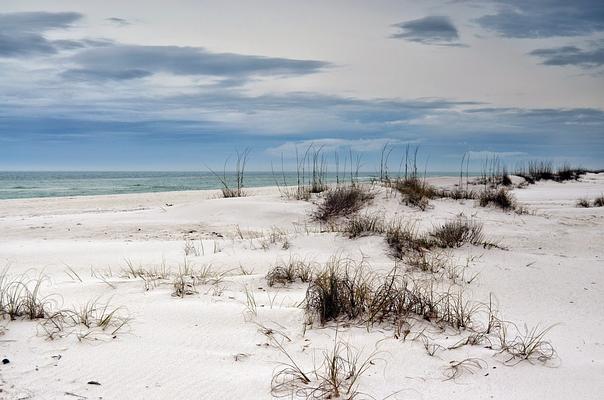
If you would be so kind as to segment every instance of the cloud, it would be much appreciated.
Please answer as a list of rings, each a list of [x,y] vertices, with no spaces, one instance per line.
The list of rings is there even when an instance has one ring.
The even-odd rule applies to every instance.
[[[75,22],[82,18],[81,14],[73,12],[61,12],[57,13],[43,12],[20,12],[18,13],[12,13],[0,14],[0,57],[14,57],[45,54],[52,54],[57,52],[65,45],[65,41],[56,41],[48,40],[44,35],[44,33],[51,30],[68,28]]]
[[[592,33],[604,31],[604,3],[600,0],[505,0],[494,0],[500,10],[493,14],[483,16],[475,20],[483,27],[493,31],[504,37],[515,38],[538,38],[579,36],[588,35]]]
[[[131,25],[131,22],[128,20],[123,18],[115,17],[108,17],[110,18],[106,18],[106,21],[118,26],[124,26]]]
[[[423,18],[402,22],[393,26],[400,28],[400,32],[394,34],[390,37],[408,40],[424,44],[437,45],[459,46],[458,41],[459,37],[457,29],[448,17],[444,16],[428,16]]]
[[[65,75],[69,77],[77,77],[91,79],[109,79],[122,80],[138,78],[158,73],[167,73],[177,75],[192,75],[213,76],[229,78],[256,76],[273,76],[304,75],[318,72],[331,65],[327,62],[312,60],[302,60],[230,53],[215,53],[199,47],[155,46],[117,44],[110,46],[92,48],[84,50],[74,55],[71,60],[77,67],[66,71]]]
[[[479,151],[469,151],[468,154],[471,158],[491,158],[497,157],[502,158],[523,157],[528,155],[528,153],[520,151],[509,152],[503,151],[499,152],[497,151],[481,150]]]
[[[417,140],[403,141],[397,139],[387,138],[367,138],[353,139],[331,138],[318,138],[318,139],[295,141],[289,141],[281,144],[275,147],[267,148],[266,153],[275,156],[283,154],[291,155],[296,153],[296,150],[303,152],[312,145],[315,148],[321,148],[323,151],[330,152],[343,149],[350,149],[356,152],[373,152],[378,151],[386,145],[393,146],[401,145],[409,143],[420,143]]]
[[[538,57],[542,59],[542,64],[552,66],[563,66],[572,65],[584,68],[594,68],[604,65],[604,41],[591,46],[590,48],[586,49],[575,46],[566,46],[551,48],[537,49],[530,52],[529,54]]]

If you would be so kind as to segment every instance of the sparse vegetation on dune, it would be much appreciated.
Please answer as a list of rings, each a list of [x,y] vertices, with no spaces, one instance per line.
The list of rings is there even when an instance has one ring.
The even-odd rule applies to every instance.
[[[537,327],[521,333],[515,325],[499,318],[490,301],[486,303],[467,301],[462,287],[454,286],[439,290],[435,278],[421,279],[414,278],[397,267],[383,276],[375,272],[364,261],[360,262],[334,257],[312,278],[306,295],[305,306],[309,324],[318,323],[323,326],[331,322],[359,324],[369,327],[379,323],[394,326],[396,337],[406,337],[410,334],[411,320],[416,320],[469,333],[466,338],[450,348],[458,348],[462,346],[484,344],[500,354],[507,354],[508,358],[505,362],[529,360],[546,362],[556,357],[556,352],[545,337],[551,328],[541,330]],[[438,349],[447,350],[443,346],[425,341],[434,354]],[[423,334],[425,327],[416,335],[414,339],[427,339]]]
[[[284,286],[295,282],[298,280],[305,283],[310,281],[316,267],[313,262],[311,262],[292,256],[286,261],[279,262],[269,270],[266,276],[266,279],[270,287],[278,285]]]
[[[342,186],[331,189],[326,192],[322,201],[314,214],[314,218],[319,221],[326,222],[335,218],[348,216],[358,211],[371,200],[375,197],[369,189],[362,185],[356,185]]]
[[[0,273],[0,316],[14,321],[20,319],[39,320],[39,326],[43,335],[50,339],[54,339],[75,334],[79,340],[97,338],[97,333],[106,332],[113,336],[124,328],[131,319],[121,307],[111,308],[108,303],[101,303],[98,299],[90,301],[82,306],[75,306],[71,308],[61,308],[58,301],[59,297],[53,294],[42,295],[42,285],[49,279],[41,273],[32,278],[29,273],[11,276],[6,268]]]
[[[475,220],[460,217],[453,220],[448,221],[441,225],[434,228],[429,234],[433,244],[437,247],[444,248],[456,248],[468,243],[475,245],[480,245],[486,242],[483,232],[483,225]]]
[[[40,324],[41,329],[46,337],[51,340],[71,335],[75,335],[80,341],[86,339],[97,340],[102,335],[112,338],[126,327],[132,319],[122,307],[112,307],[109,302],[102,303],[98,298],[76,307],[55,311],[48,315]]]
[[[304,372],[300,366],[277,340],[270,337],[272,344],[288,359],[274,372],[271,384],[271,392],[274,397],[279,398],[326,399],[341,399],[354,400],[363,395],[359,390],[360,378],[375,364],[377,353],[372,353],[365,357],[362,353],[346,342],[339,339],[336,332],[332,349],[323,351],[321,364],[310,371]]]
[[[328,181],[328,158],[323,150],[323,146],[317,147],[311,143],[301,156],[297,149],[295,154],[296,162],[296,181],[294,187],[286,178],[286,173],[283,164],[283,155],[281,158],[281,174],[276,173],[273,165],[271,164],[274,181],[280,193],[285,199],[310,200],[313,194],[322,193],[329,189]],[[355,155],[351,149],[348,154],[345,154],[343,168],[340,170],[340,155],[337,151],[334,153],[335,173],[335,186],[338,187],[347,185],[347,179],[349,179],[348,184],[354,187],[358,182],[358,177],[361,160],[360,155]]]
[[[591,170],[583,168],[575,168],[566,162],[556,169],[551,161],[538,160],[528,161],[528,167],[522,165],[516,168],[513,174],[523,178],[530,184],[543,180],[553,180],[559,182],[561,182],[579,179],[583,175],[589,172],[601,172],[596,170]]]
[[[429,200],[434,198],[437,194],[436,189],[419,178],[414,176],[409,178],[398,179],[392,182],[391,186],[400,193],[403,200],[407,205],[417,208],[423,211],[429,206]]]
[[[516,209],[517,205],[516,201],[514,197],[511,192],[504,188],[497,189],[486,189],[481,192],[478,199],[480,207],[486,207],[491,206],[499,208],[505,211],[510,211]]]
[[[41,292],[42,286],[48,278],[41,273],[31,278],[31,273],[25,273],[17,275],[10,275],[7,267],[0,272],[0,317],[15,320],[19,318],[25,318],[33,320],[46,318],[51,312],[56,305],[56,296],[48,295],[43,295]]]
[[[386,232],[386,240],[391,249],[394,256],[403,260],[406,256],[412,255],[414,257],[434,248],[454,248],[459,247],[467,243],[474,245],[481,245],[485,247],[495,247],[495,244],[486,240],[483,231],[483,225],[477,221],[461,216],[453,220],[448,221],[423,234],[419,233],[414,224],[407,222],[396,222],[387,227]]]
[[[581,198],[576,201],[576,206],[581,208],[600,207],[604,207],[604,195],[601,195],[597,197],[591,202],[588,198]]]
[[[367,235],[373,235],[384,234],[386,227],[382,216],[378,215],[362,215],[360,216],[352,216],[341,229],[347,233],[351,239]]]
[[[233,185],[227,174],[227,170],[228,158],[225,162],[222,175],[221,175],[210,168],[210,171],[219,181],[222,187],[222,194],[224,198],[241,197],[245,196],[244,187],[244,183],[245,171],[250,152],[250,149],[246,149],[242,152],[237,152],[236,159],[235,173],[234,176],[235,182]]]

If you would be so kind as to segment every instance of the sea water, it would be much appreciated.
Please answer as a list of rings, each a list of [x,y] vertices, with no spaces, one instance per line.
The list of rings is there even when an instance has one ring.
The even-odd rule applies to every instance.
[[[59,172],[45,171],[0,171],[0,199],[9,199],[47,197],[119,194],[214,189],[221,189],[221,182],[212,172],[120,171],[63,171]],[[296,185],[298,177],[296,172],[245,172],[244,179],[244,187],[274,186],[278,184]],[[367,181],[376,177],[376,173],[359,173],[359,180]],[[458,174],[453,172],[429,172],[427,176],[454,176]],[[226,172],[226,177],[232,186],[235,182],[235,174]],[[335,174],[326,174],[325,182],[336,182]],[[350,179],[350,175],[343,178],[340,174],[339,179]]]

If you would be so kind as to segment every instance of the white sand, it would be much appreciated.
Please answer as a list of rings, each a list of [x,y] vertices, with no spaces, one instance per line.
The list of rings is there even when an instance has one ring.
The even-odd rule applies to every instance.
[[[254,322],[276,327],[291,339],[284,347],[308,371],[330,345],[335,334],[333,327],[303,330],[304,312],[297,306],[304,297],[306,285],[297,283],[288,288],[269,288],[264,277],[275,261],[297,255],[322,263],[335,253],[358,259],[364,256],[375,269],[389,269],[393,264],[383,239],[377,236],[351,240],[338,233],[320,233],[308,217],[314,205],[307,202],[282,200],[275,188],[249,189],[250,197],[220,200],[213,191],[185,192],[0,201],[0,263],[8,266],[11,274],[43,270],[49,277],[43,293],[56,294],[61,307],[82,304],[97,297],[126,308],[132,319],[126,330],[113,339],[99,335],[98,339],[78,341],[75,335],[50,341],[41,335],[38,321],[3,321],[4,333],[0,338],[0,358],[9,358],[10,364],[0,365],[0,399],[104,398],[109,399],[269,399],[272,373],[285,356],[269,345]],[[384,214],[416,220],[425,228],[463,213],[483,221],[485,234],[509,249],[487,249],[467,245],[452,252],[460,263],[473,256],[467,275],[480,274],[465,289],[473,299],[485,302],[493,292],[503,317],[521,325],[557,325],[548,335],[560,358],[549,364],[523,362],[509,367],[493,351],[479,346],[468,346],[428,356],[420,341],[395,340],[390,327],[340,328],[339,337],[368,353],[378,347],[380,360],[361,378],[359,390],[376,398],[405,399],[600,399],[604,389],[604,208],[576,208],[575,203],[579,197],[593,198],[604,193],[604,175],[589,174],[579,182],[560,183],[544,182],[513,192],[535,215],[521,215],[476,207],[473,201],[436,200],[432,209],[423,212],[410,209],[389,193],[380,190],[370,209]],[[211,263],[216,271],[230,271],[222,284],[199,286],[199,293],[182,299],[173,297],[170,281],[146,292],[142,280],[122,278],[120,270],[126,266],[125,259],[149,267],[165,263],[175,272],[184,261],[184,238],[202,240],[205,255],[189,255],[186,261],[197,267]],[[484,368],[446,382],[445,369],[449,362],[475,356],[484,361]],[[282,249],[280,242],[262,250],[259,230],[268,235],[273,226],[288,233],[289,249]],[[253,291],[259,308],[257,318],[246,313],[244,287]],[[435,329],[426,333],[438,344],[456,342],[455,332],[442,333]],[[113,276],[107,278],[113,287],[90,275],[92,270],[108,272],[110,267]],[[81,282],[66,275],[67,265],[81,276]],[[237,224],[246,239],[237,238]]]

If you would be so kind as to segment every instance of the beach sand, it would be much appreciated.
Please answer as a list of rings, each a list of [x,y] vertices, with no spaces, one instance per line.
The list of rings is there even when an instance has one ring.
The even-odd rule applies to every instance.
[[[345,234],[326,231],[309,217],[316,206],[311,202],[282,199],[276,188],[253,188],[244,198],[221,199],[218,191],[199,191],[0,201],[0,265],[6,266],[9,274],[47,275],[41,290],[56,303],[55,308],[79,306],[93,299],[109,303],[132,318],[118,333],[81,328],[74,334],[49,340],[38,320],[1,321],[0,356],[10,362],[0,366],[1,399],[271,399],[271,380],[280,363],[288,360],[259,329],[259,325],[279,330],[285,350],[308,372],[321,363],[323,351],[333,347],[336,325],[306,327],[302,304],[308,284],[295,283],[287,287],[269,287],[264,275],[280,260],[298,257],[321,264],[335,255],[367,262],[375,271],[387,271],[395,265],[383,237],[374,235],[350,240]],[[467,265],[466,276],[476,278],[464,285],[465,294],[474,301],[487,302],[491,293],[503,318],[521,328],[556,325],[546,335],[558,354],[554,361],[506,363],[506,356],[482,345],[439,351],[429,357],[421,340],[395,339],[392,326],[339,326],[336,335],[364,354],[378,352],[372,366],[359,380],[358,390],[377,399],[599,399],[604,388],[604,208],[577,208],[578,197],[594,198],[604,193],[604,174],[587,174],[578,182],[541,182],[512,192],[529,211],[528,215],[477,206],[474,200],[433,199],[425,212],[404,206],[396,195],[383,188],[373,188],[377,196],[363,213],[380,213],[387,219],[414,220],[421,231],[462,214],[483,223],[485,236],[502,247],[488,249],[467,244],[450,252],[457,263]],[[165,267],[176,273],[186,263],[196,270],[208,265],[222,280],[198,285],[195,294],[175,298],[171,278],[150,283],[123,276],[128,263],[149,269]],[[447,347],[464,334],[435,328],[422,331],[434,343]],[[469,358],[480,359],[480,368],[469,370],[447,381],[450,362]],[[433,184],[452,185],[456,178],[433,178]],[[251,311],[245,292],[253,294],[257,308]]]

